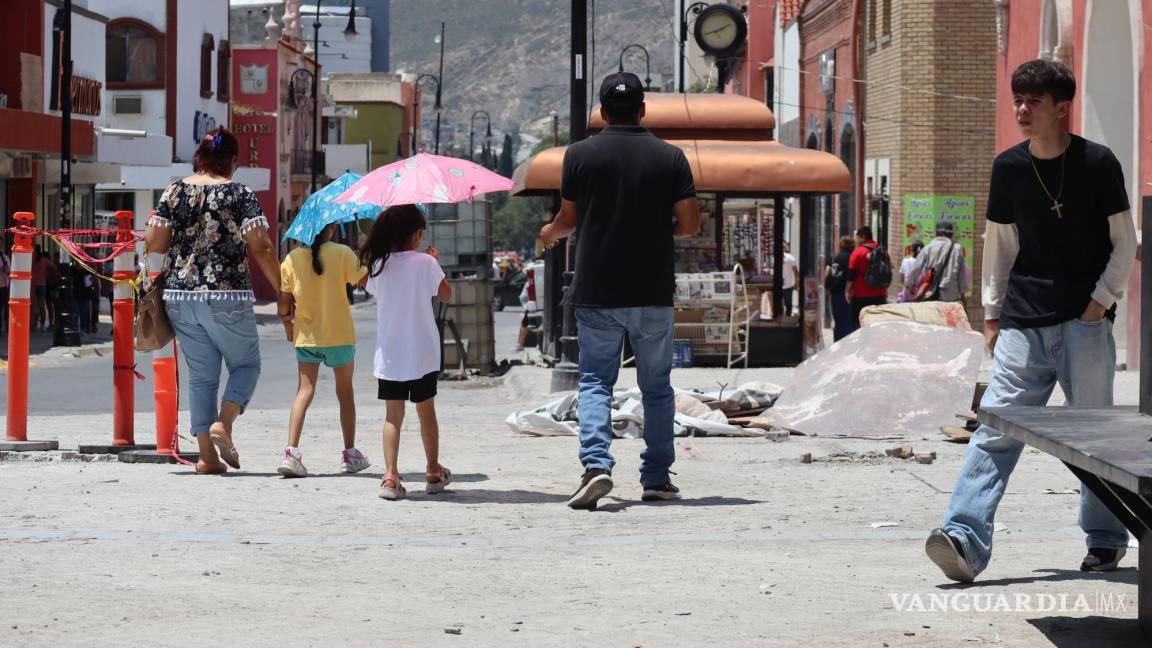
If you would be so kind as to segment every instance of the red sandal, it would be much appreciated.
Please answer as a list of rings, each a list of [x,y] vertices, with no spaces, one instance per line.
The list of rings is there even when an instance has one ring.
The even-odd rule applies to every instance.
[[[451,471],[439,464],[435,471],[428,471],[426,474],[426,493],[431,494],[438,494],[444,492],[446,487],[451,483],[452,477]]]

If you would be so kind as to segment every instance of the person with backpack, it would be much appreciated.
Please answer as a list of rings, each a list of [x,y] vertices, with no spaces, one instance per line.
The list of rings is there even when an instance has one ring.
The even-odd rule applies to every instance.
[[[916,262],[908,276],[909,300],[917,302],[928,301],[963,302],[967,287],[967,274],[965,270],[965,257],[963,249],[959,244],[954,242],[954,224],[944,220],[936,225],[936,238],[927,245],[917,257]]]
[[[848,268],[852,252],[855,248],[855,242],[853,238],[848,236],[842,236],[839,242],[839,251],[832,259],[826,268],[824,278],[824,284],[830,298],[833,327],[834,341],[838,341],[854,330],[851,326],[852,310],[846,298],[846,291]]]
[[[858,329],[861,311],[868,306],[887,304],[888,289],[892,278],[891,262],[886,249],[873,240],[873,234],[870,227],[862,226],[855,231],[857,245],[850,258],[848,269],[848,279],[845,290],[846,300],[850,305],[852,313],[849,333]]]

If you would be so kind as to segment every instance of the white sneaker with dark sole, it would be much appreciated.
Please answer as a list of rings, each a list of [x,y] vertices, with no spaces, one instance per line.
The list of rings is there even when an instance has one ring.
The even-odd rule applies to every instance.
[[[609,471],[602,469],[590,469],[585,471],[580,487],[572,496],[567,503],[569,508],[595,510],[598,500],[608,494],[614,487]]]
[[[977,574],[967,561],[963,554],[957,541],[942,529],[938,528],[932,531],[926,540],[925,549],[928,556],[942,571],[951,580],[967,583],[973,582]]]

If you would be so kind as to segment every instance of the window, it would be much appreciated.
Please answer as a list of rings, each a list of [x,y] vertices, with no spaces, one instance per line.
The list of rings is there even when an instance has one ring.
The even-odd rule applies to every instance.
[[[230,99],[231,63],[231,57],[230,42],[227,40],[222,40],[220,44],[219,51],[217,55],[217,90],[216,94],[218,101],[227,103]]]
[[[883,8],[881,31],[882,38],[891,38],[892,11],[892,4],[891,0],[882,0]]]
[[[212,85],[212,53],[215,48],[213,35],[204,33],[201,46],[200,75],[200,96],[204,98],[210,98],[213,96]]]
[[[109,22],[106,31],[106,78],[109,89],[160,88],[164,87],[164,35],[147,23],[133,19],[118,19]]]
[[[877,0],[869,0],[868,9],[868,43],[874,46],[876,41],[877,29]]]

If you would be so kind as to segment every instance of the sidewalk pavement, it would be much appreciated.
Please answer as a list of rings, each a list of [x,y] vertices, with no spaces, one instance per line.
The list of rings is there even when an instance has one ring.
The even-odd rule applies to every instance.
[[[1134,552],[1116,573],[1086,575],[1076,571],[1085,548],[1076,521],[1078,483],[1057,460],[1035,451],[1025,452],[999,512],[996,553],[987,572],[971,587],[948,583],[922,552],[925,534],[940,521],[965,448],[945,441],[933,429],[901,443],[939,458],[929,466],[882,456],[890,442],[793,437],[780,443],[756,438],[680,438],[674,479],[686,496],[682,503],[642,504],[637,476],[642,440],[617,440],[616,488],[597,512],[571,511],[562,504],[580,479],[575,438],[533,438],[513,434],[502,421],[509,412],[543,402],[549,370],[519,366],[504,377],[440,383],[441,460],[458,475],[448,494],[423,494],[423,459],[411,412],[402,434],[400,462],[411,497],[395,503],[376,498],[381,469],[380,430],[383,413],[369,371],[358,372],[359,445],[375,464],[359,476],[336,475],[341,446],[331,376],[323,371],[301,446],[312,478],[284,481],[275,474],[285,439],[287,409],[252,409],[241,418],[234,434],[245,469],[222,477],[198,477],[187,467],[51,460],[0,461],[0,568],[6,576],[0,583],[0,645],[45,646],[120,645],[178,646],[211,632],[243,645],[459,646],[1060,646],[1147,646],[1136,633]],[[29,427],[70,447],[110,437],[111,414],[33,417]],[[787,385],[790,370],[687,370],[675,370],[675,385],[700,387],[762,379]],[[1135,373],[1118,379],[1118,400],[1132,403],[1138,393]],[[620,386],[635,385],[635,371],[623,370]],[[138,429],[150,429],[150,416],[140,415]]]

